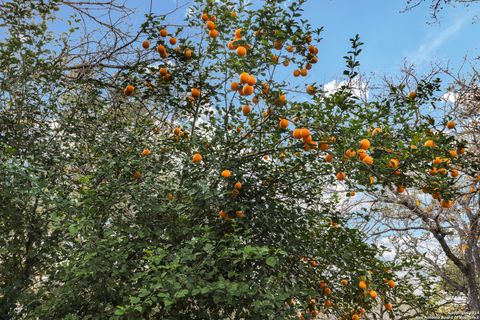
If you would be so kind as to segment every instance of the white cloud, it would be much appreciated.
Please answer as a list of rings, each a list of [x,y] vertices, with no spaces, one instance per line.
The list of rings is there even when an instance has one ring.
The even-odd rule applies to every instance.
[[[449,102],[453,104],[457,101],[458,97],[458,94],[453,92],[447,92],[440,98],[444,101]]]
[[[427,37],[419,47],[415,53],[411,56],[411,60],[416,64],[420,64],[425,61],[429,59],[434,52],[440,47],[450,38],[460,31],[466,21],[465,17],[459,19],[449,27],[438,33],[432,38],[431,36]]]
[[[369,93],[368,88],[366,83],[361,80],[361,78],[357,77],[351,82],[351,84],[352,92],[354,96],[359,97],[358,98],[367,100],[368,98]],[[331,95],[337,91],[343,86],[347,85],[347,82],[343,80],[341,81],[333,80],[323,85],[323,88],[327,95]]]

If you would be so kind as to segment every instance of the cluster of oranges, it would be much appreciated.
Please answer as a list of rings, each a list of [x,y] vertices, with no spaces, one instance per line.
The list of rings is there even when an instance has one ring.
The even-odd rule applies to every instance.
[[[201,17],[204,22],[205,20],[206,24],[205,25],[209,33],[209,35],[211,38],[215,38],[217,37],[219,33],[217,29],[215,28],[217,27],[215,23],[217,19],[216,20],[216,16],[212,15],[208,15],[207,13],[203,13]]]
[[[320,299],[324,300],[323,307],[326,309],[334,307],[334,304],[331,299],[332,289],[328,286],[327,282],[322,280],[319,284],[321,296],[317,298],[311,298],[309,299],[304,313],[314,318],[318,316],[320,313],[318,305]],[[361,279],[358,283],[358,287],[363,295],[368,296],[375,301],[378,297],[378,293],[374,290],[369,290],[367,282]],[[361,320],[362,315],[367,311],[362,307],[357,310],[353,309],[351,311],[351,320]],[[392,290],[396,285],[395,281],[391,279],[390,280],[384,279],[385,284]],[[393,304],[388,302],[384,304],[385,309],[389,312],[393,311]],[[300,259],[305,263],[309,263],[313,266],[316,266],[314,260],[306,258]],[[343,279],[339,282],[343,287],[347,287],[350,285],[348,279]],[[298,319],[305,319],[304,314],[299,310],[298,315]],[[291,299],[289,304],[293,305],[297,304],[296,299]]]

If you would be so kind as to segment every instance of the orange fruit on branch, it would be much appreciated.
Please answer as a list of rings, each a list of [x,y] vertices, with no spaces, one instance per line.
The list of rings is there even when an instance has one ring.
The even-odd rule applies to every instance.
[[[228,178],[231,176],[231,171],[226,169],[222,171],[221,174],[222,177],[227,179]]]
[[[243,71],[240,75],[240,82],[243,84],[249,83],[248,82],[250,78],[250,75],[248,73],[244,72]]]
[[[128,96],[132,96],[134,92],[135,88],[133,85],[127,85],[124,90],[124,94]]]
[[[251,111],[251,107],[249,105],[245,105],[242,107],[242,111],[244,115],[248,115]]]
[[[236,51],[238,56],[243,57],[245,57],[247,55],[247,51],[245,47],[241,46],[239,46]]]
[[[360,141],[360,148],[366,150],[370,148],[371,144],[369,140],[368,139],[364,139]]]
[[[346,180],[345,179],[346,177],[346,173],[344,172],[338,172],[336,175],[336,179],[340,181]]]
[[[286,119],[281,119],[279,122],[279,124],[280,128],[285,129],[288,127],[289,123],[290,122]]]
[[[362,280],[362,281],[359,282],[359,288],[362,289],[362,290],[367,288],[367,284],[366,282]]]
[[[196,88],[192,88],[191,91],[191,93],[192,97],[197,98],[200,96],[201,92],[200,90]]]
[[[214,27],[216,27],[214,22],[212,21],[207,21],[206,23],[206,27],[208,30],[212,30],[216,28]]]
[[[192,158],[192,162],[195,163],[200,163],[202,161],[202,157],[200,153],[195,153]]]

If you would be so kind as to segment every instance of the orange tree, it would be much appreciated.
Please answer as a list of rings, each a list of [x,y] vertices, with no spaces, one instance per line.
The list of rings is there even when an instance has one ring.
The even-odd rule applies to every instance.
[[[428,310],[429,282],[418,272],[409,272],[397,286],[395,271],[416,269],[415,258],[396,265],[380,260],[378,247],[365,243],[364,236],[342,220],[336,207],[338,198],[324,196],[322,187],[342,181],[370,186],[370,174],[381,183],[406,186],[416,178],[405,175],[410,162],[394,152],[402,145],[389,131],[407,128],[416,110],[415,97],[394,97],[364,105],[352,93],[347,84],[357,76],[359,37],[352,39],[352,49],[347,57],[346,87],[328,96],[318,86],[299,81],[309,73],[318,60],[316,47],[321,31],[300,18],[304,1],[265,1],[263,6],[252,8],[244,2],[223,1],[195,1],[180,28],[166,24],[164,16],[149,15],[139,34],[129,43],[93,61],[71,64],[76,59],[63,36],[58,44],[47,25],[64,1],[42,1],[6,2],[2,24],[13,27],[1,44],[2,126],[1,156],[2,160],[1,200],[4,208],[1,223],[1,269],[0,314],[5,318],[103,319],[107,318],[220,319],[314,318],[325,313],[337,318],[354,319],[379,311],[395,317],[395,301],[404,301],[409,307],[406,317]],[[406,131],[405,137],[419,143],[426,123]],[[422,279],[421,294],[415,293],[409,278]],[[414,159],[425,159],[433,149],[419,149]],[[432,138],[439,146],[453,143],[439,135]],[[124,55],[123,48],[136,45],[136,52]],[[428,83],[418,94],[421,100],[430,87]],[[441,189],[446,202],[454,195]],[[382,124],[383,130],[367,131]],[[101,59],[117,62],[108,64]]]

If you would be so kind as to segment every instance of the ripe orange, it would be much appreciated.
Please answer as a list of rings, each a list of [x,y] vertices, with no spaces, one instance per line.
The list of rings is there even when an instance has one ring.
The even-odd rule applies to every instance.
[[[301,139],[302,137],[301,133],[301,129],[297,129],[299,128],[293,130],[293,137],[296,139]]]
[[[215,22],[216,22],[217,19],[215,15],[211,15],[209,18],[210,21]]]
[[[157,50],[160,54],[165,53],[166,53],[166,47],[162,45],[158,45],[157,48]]]
[[[257,81],[255,77],[250,75],[248,81],[247,79],[247,84],[251,86],[255,85]]]
[[[242,111],[244,115],[248,115],[251,111],[251,107],[247,105],[245,105],[242,107]]]
[[[176,135],[181,135],[182,132],[180,128],[179,127],[175,127],[177,128],[174,128],[173,133]]]
[[[281,95],[277,98],[276,98],[274,102],[276,106],[279,106],[285,104],[286,100],[286,96],[287,95],[283,94]]]
[[[209,36],[213,38],[216,38],[218,35],[218,31],[214,29],[215,30],[211,30],[209,33]]]
[[[200,153],[195,153],[192,158],[192,162],[194,163],[198,163],[202,161],[202,157]]]
[[[150,45],[150,42],[148,40],[144,40],[142,43],[142,47],[145,49],[149,49]]]
[[[168,70],[167,69],[162,67],[162,68],[159,69],[159,72],[161,76],[164,76],[168,74]]]
[[[362,162],[368,165],[372,165],[374,161],[374,160],[370,155],[369,157],[368,155],[364,157],[362,161],[364,161]]]
[[[203,13],[201,17],[202,19],[202,20],[206,21],[210,18],[209,17],[207,13]]]
[[[230,12],[230,16],[233,18],[236,18],[237,17],[237,13],[235,12]]]
[[[332,154],[327,154],[325,157],[325,161],[328,162],[332,162],[333,158]]]
[[[457,177],[459,175],[459,171],[456,169],[452,169],[450,172],[451,177]]]
[[[433,147],[435,146],[435,142],[432,140],[427,140],[424,145],[426,147]]]
[[[308,94],[313,95],[315,94],[316,90],[314,86],[313,85],[309,85],[308,87],[307,85],[307,90],[306,90]]]
[[[239,190],[242,189],[242,183],[240,182],[236,182],[234,186],[235,188],[235,189]]]
[[[165,37],[168,35],[168,31],[165,29],[161,29],[160,32],[160,36]]]
[[[398,168],[399,164],[399,161],[396,159],[391,159],[388,164],[388,167],[390,167],[394,169]]]
[[[192,50],[191,50],[187,48],[186,50],[185,48],[184,54],[186,59],[190,59],[192,55]]]
[[[326,308],[328,308],[332,307],[332,302],[330,300],[326,300],[324,304],[325,309]]]
[[[301,138],[308,138],[306,137],[310,136],[310,131],[306,128],[301,128],[300,131]]]
[[[224,219],[226,220],[230,220],[230,218],[228,214],[229,213],[227,213],[223,210],[222,209],[219,213],[219,216]]]
[[[388,311],[392,311],[393,309],[393,305],[390,303],[386,303],[385,305],[385,309]]]
[[[308,70],[305,68],[301,69],[300,72],[301,76],[305,77],[306,75],[307,77]]]
[[[201,92],[200,90],[196,88],[192,88],[191,91],[191,93],[192,97],[197,98],[200,96]]]
[[[395,286],[396,285],[394,280],[389,280],[387,283],[387,284],[390,288],[394,288]]]
[[[146,148],[142,151],[142,156],[146,156],[151,154],[151,150],[150,150]]]
[[[280,128],[285,129],[288,127],[289,123],[290,122],[286,119],[281,119],[279,123]]]
[[[458,155],[456,150],[450,150],[449,153],[451,157],[457,157],[457,155]]]
[[[221,173],[221,175],[222,177],[227,179],[228,178],[231,176],[231,171],[229,170],[223,170]]]
[[[127,85],[124,90],[124,94],[128,96],[132,96],[134,92],[135,88],[133,85]]]
[[[369,148],[370,148],[371,144],[369,140],[368,139],[364,139],[360,141],[360,148],[366,150]]]
[[[216,28],[214,27],[216,27],[214,22],[210,21],[207,21],[206,23],[206,27],[208,30],[212,30]]]
[[[286,51],[291,52],[293,52],[294,49],[293,48],[291,45],[289,45],[286,47]]]
[[[139,180],[142,176],[141,172],[137,170],[136,170],[132,173],[132,177],[137,180]]]
[[[362,289],[362,290],[367,288],[367,284],[366,282],[362,280],[362,281],[359,282],[359,288]]]
[[[370,184],[373,184],[375,181],[375,177],[374,176],[370,176],[369,179]]]
[[[357,155],[362,161],[367,155],[367,154],[365,150],[364,149],[361,149],[357,150]]]
[[[302,138],[304,143],[306,144],[310,144],[313,140],[313,138],[309,135],[306,137]]]
[[[275,64],[278,63],[279,59],[280,58],[276,55],[272,55],[272,60]]]
[[[328,149],[329,145],[326,143],[321,143],[320,146],[320,150],[325,151]]]
[[[243,211],[241,210],[237,210],[235,213],[238,218],[242,218],[246,216],[245,215]]]
[[[397,186],[397,190],[395,190],[399,193],[403,193],[405,191],[405,187],[403,186],[399,186],[401,185]]]
[[[378,295],[376,291],[372,290],[369,292],[369,294],[372,299],[376,299]]]
[[[235,34],[235,38],[238,39],[242,39],[242,30],[240,29],[236,29]]]
[[[250,85],[245,85],[242,90],[243,95],[248,95],[246,96],[253,94],[254,92],[254,87]]]
[[[348,284],[348,280],[347,279],[343,279],[342,281],[341,279],[341,283],[343,286],[347,286]]]
[[[177,43],[177,39],[174,37],[173,37],[169,39],[169,43],[172,45],[175,45]]]
[[[447,128],[449,129],[453,129],[455,126],[455,122],[453,121],[448,121],[447,124]]]
[[[248,73],[244,72],[243,71],[240,75],[240,81],[243,85],[244,84],[248,83],[250,76]]]
[[[247,51],[245,47],[241,46],[239,46],[236,51],[238,56],[243,57],[245,57],[247,55]]]
[[[233,91],[237,91],[239,87],[239,83],[235,82],[232,82],[230,85],[230,89]]]
[[[344,172],[338,172],[336,175],[336,179],[340,181],[345,180],[346,176],[346,173]]]
[[[288,59],[283,59],[285,60],[281,63],[286,67],[290,64],[290,60]]]
[[[323,281],[321,281],[319,285],[321,289],[325,289],[327,287],[327,283]]]
[[[417,97],[417,93],[415,92],[411,92],[408,94],[408,98],[412,99],[412,100],[416,98]]]
[[[313,56],[310,60],[310,61],[312,64],[316,64],[318,62],[318,58],[315,56]]]
[[[352,315],[352,318],[350,319],[355,320],[360,320],[360,316],[356,314]]]
[[[443,199],[442,201],[441,199],[441,206],[444,208],[451,208],[453,205],[453,201],[451,200],[447,200]]]
[[[294,78],[295,77],[301,76],[300,75],[300,70],[297,69],[293,71]]]
[[[331,295],[332,290],[331,289],[327,287],[327,288],[324,289],[324,294],[327,296]]]

